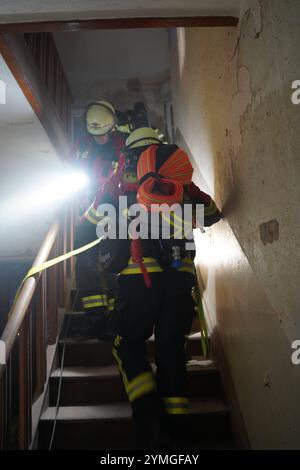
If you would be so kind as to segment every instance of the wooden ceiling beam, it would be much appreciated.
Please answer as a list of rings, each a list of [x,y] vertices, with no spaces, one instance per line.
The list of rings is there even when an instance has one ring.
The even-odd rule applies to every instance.
[[[65,21],[52,21],[13,23],[0,23],[0,33],[23,33],[46,32],[53,32],[58,31],[71,32],[102,29],[121,29],[144,28],[165,28],[188,27],[236,27],[238,23],[238,18],[231,16],[194,16],[192,17],[183,17],[125,18],[117,18]]]

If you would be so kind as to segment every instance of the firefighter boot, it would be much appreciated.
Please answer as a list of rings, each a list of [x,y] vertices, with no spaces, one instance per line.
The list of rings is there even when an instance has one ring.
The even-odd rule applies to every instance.
[[[165,415],[162,404],[157,392],[153,392],[145,395],[132,403],[133,417],[135,425],[137,447],[141,450],[172,450],[172,442],[167,430],[165,419]]]

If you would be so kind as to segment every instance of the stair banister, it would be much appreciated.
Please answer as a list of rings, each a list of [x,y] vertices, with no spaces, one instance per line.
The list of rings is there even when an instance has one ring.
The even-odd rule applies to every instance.
[[[40,275],[36,275],[27,279],[22,286],[17,299],[11,311],[6,325],[1,338],[1,345],[0,349],[2,353],[0,359],[0,377],[2,374],[2,370],[5,365],[10,354],[20,328],[31,301],[35,292]],[[42,264],[47,260],[58,233],[59,229],[59,222],[55,221],[49,230],[39,250],[33,263],[32,268]]]
[[[66,279],[66,266],[64,262],[25,280],[20,289],[15,302],[12,308],[0,340],[0,449],[28,449],[32,443],[34,433],[32,406],[43,393],[47,379],[47,346],[55,343],[58,332],[58,324],[57,315],[58,307],[64,307]],[[47,233],[33,263],[32,268],[44,263],[47,259],[66,252],[69,248],[67,240],[66,225],[56,220]]]

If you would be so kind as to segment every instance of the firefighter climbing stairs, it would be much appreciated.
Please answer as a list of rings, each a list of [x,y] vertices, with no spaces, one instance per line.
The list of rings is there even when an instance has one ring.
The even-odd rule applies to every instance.
[[[109,450],[134,448],[134,433],[131,412],[112,353],[112,343],[100,341],[96,339],[85,340],[80,336],[84,329],[85,319],[83,314],[75,312],[66,316],[65,325],[72,325],[71,328],[64,327],[58,346],[56,362],[49,379],[48,399],[41,417],[39,427],[39,449],[49,449],[55,420],[55,431],[51,449]],[[182,449],[234,449],[229,411],[225,401],[220,375],[216,363],[201,356],[201,342],[198,334],[192,334],[187,341],[187,351],[190,401],[190,413],[186,417],[186,440],[182,444]],[[149,358],[154,364],[154,341],[152,337],[147,344]],[[57,405],[59,392],[59,408]],[[63,358],[63,368],[60,366]]]

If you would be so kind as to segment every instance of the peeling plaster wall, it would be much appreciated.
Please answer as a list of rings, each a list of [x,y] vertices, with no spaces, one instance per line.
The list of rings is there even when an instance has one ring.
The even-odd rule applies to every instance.
[[[173,38],[172,67],[173,91],[178,142],[188,149],[194,161],[196,182],[210,192],[227,217],[204,234],[197,233],[197,266],[201,279],[204,301],[211,330],[219,329],[252,447],[258,449],[275,449],[300,448],[300,421],[299,408],[300,366],[293,365],[291,343],[300,337],[299,311],[300,307],[300,217],[300,177],[299,138],[300,106],[291,104],[292,82],[300,78],[300,27],[300,2],[292,0],[245,1],[239,29],[178,29]]]
[[[68,78],[74,99],[73,108],[77,110],[83,109],[90,102],[101,99],[105,99],[112,102],[120,110],[132,109],[134,102],[143,101],[146,105],[152,124],[162,129],[164,125],[164,102],[171,100],[170,74],[169,39],[167,29],[157,29],[103,30],[70,33],[55,33],[54,38]]]
[[[164,103],[171,101],[171,91],[169,70],[164,74],[150,77],[134,78],[123,80],[114,79],[108,80],[97,80],[89,90],[85,96],[90,98],[84,98],[84,94],[82,94],[82,99],[74,103],[73,109],[75,109],[77,114],[83,115],[86,105],[101,98],[113,103],[118,110],[123,111],[133,108],[134,103],[140,102],[144,102],[146,106],[151,125],[163,130],[165,125],[164,120]]]
[[[164,129],[164,103],[171,100],[170,75],[168,69],[166,72],[152,76],[137,78],[130,78],[126,80],[110,79],[112,80],[98,80],[93,86],[88,95],[91,98],[87,100],[82,100],[75,105],[75,108],[84,108],[90,102],[98,99],[101,97],[113,103],[121,112],[133,108],[133,104],[139,102],[144,102],[146,106],[151,124],[161,129]]]

